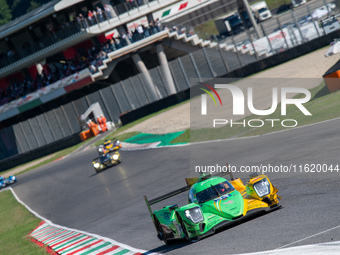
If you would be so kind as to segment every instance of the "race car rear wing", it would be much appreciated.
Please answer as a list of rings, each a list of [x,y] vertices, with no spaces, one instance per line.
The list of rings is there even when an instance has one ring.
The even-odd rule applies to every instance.
[[[148,200],[146,195],[144,195],[144,199],[148,208],[150,215],[152,215],[152,211],[151,206],[152,205],[167,199],[171,197],[175,196],[186,191],[190,189],[191,186],[187,186],[189,185],[183,187],[168,193],[150,200]]]
[[[190,177],[185,179],[187,185],[183,187],[170,192],[150,200],[148,200],[146,195],[144,195],[144,199],[145,201],[151,216],[152,216],[153,212],[152,211],[151,206],[162,201],[172,197],[189,190],[190,189],[192,185],[196,183],[199,177]],[[200,178],[203,179],[208,179],[213,176],[219,176],[221,177],[226,175],[230,175],[232,181],[233,180],[234,180],[232,173],[229,171],[225,171],[227,172],[220,172],[213,175],[211,174],[209,174],[203,177]],[[228,167],[228,163],[226,163],[227,169],[229,169]]]

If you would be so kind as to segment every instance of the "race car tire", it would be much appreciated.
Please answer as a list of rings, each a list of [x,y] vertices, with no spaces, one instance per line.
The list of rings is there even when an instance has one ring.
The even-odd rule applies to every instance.
[[[99,169],[95,169],[96,173],[99,173],[101,171]]]
[[[186,240],[190,242],[191,240],[189,237],[188,232],[182,219],[180,215],[178,213],[177,215],[179,222],[184,234]]]
[[[167,241],[167,237],[163,230],[157,217],[155,215],[154,217],[155,223],[157,231],[157,232],[159,236],[163,241],[166,245],[169,245],[170,243],[168,239]]]

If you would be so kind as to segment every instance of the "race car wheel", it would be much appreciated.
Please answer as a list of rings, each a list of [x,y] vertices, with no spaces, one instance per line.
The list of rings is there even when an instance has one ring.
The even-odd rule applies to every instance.
[[[155,223],[158,235],[161,240],[163,240],[163,242],[167,245],[171,244],[170,243],[168,239],[167,241],[167,237],[163,230],[159,221],[157,217],[155,215],[154,217]]]
[[[177,215],[179,222],[184,234],[185,238],[187,241],[191,241],[191,239],[190,239],[185,225],[182,219],[179,215]]]
[[[99,169],[95,169],[95,170],[97,174],[101,171]]]

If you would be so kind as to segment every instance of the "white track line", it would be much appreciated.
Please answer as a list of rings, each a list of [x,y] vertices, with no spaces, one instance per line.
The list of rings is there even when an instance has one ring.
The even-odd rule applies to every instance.
[[[321,243],[317,244],[307,245],[293,247],[281,249],[277,249],[273,250],[256,252],[251,253],[247,253],[237,254],[240,255],[327,255],[339,255],[340,253],[340,241],[336,241],[334,242]]]
[[[262,254],[268,254],[293,255],[308,254],[319,255],[323,254],[332,255],[336,255],[340,254],[340,241],[334,242],[322,243],[309,245],[299,246],[294,247],[286,248],[285,247],[301,242],[308,239],[330,231],[340,228],[340,225],[329,229],[315,234],[296,241],[277,248],[273,250],[269,251],[263,251],[252,253],[243,253],[243,255]],[[20,204],[21,204],[34,215],[44,221],[48,224],[55,227],[60,227],[70,231],[73,231],[100,239],[109,242],[113,245],[117,245],[121,247],[129,250],[136,253],[139,252],[143,253],[147,253],[147,251],[139,250],[124,244],[120,243],[109,238],[104,237],[94,234],[69,228],[55,224],[41,216],[33,210],[20,200],[14,191],[10,186],[9,188],[13,195]],[[159,253],[150,253],[150,255],[159,255]]]
[[[125,151],[133,151],[149,149],[156,149],[172,147],[177,147],[193,145],[200,144],[214,143],[218,142],[229,141],[239,140],[256,138],[262,136],[273,135],[278,133],[287,132],[297,129],[304,128],[321,124],[332,121],[339,120],[340,120],[340,117],[339,117],[319,122],[305,125],[296,127],[289,129],[277,131],[260,135],[251,136],[243,137],[236,137],[232,138],[220,139],[206,141],[196,142],[190,143],[190,142],[183,144],[168,145],[164,146],[160,146],[145,148],[137,148],[125,149]],[[121,149],[124,150],[124,147]]]
[[[289,129],[277,131],[260,135],[251,136],[243,137],[237,137],[233,138],[219,139],[215,140],[198,142],[192,143],[190,144],[203,144],[213,142],[229,141],[238,140],[255,138],[263,136],[272,135],[279,133],[292,131],[292,130],[314,126],[325,123],[337,120],[340,120],[340,117],[339,117],[319,122],[305,125],[296,127]]]
[[[340,228],[340,225],[337,226],[329,229],[315,234],[304,238],[293,242],[282,246],[277,248],[278,249],[284,248],[288,246],[293,245],[293,244],[301,242],[308,239],[319,235],[333,230]]]

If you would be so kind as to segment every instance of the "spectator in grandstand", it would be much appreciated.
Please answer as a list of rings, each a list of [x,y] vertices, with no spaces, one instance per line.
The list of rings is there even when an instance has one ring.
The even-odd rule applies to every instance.
[[[115,51],[116,49],[116,44],[114,38],[113,40],[113,36],[110,40],[109,44],[111,51]]]
[[[137,31],[139,35],[139,37],[138,35],[139,39],[143,39],[144,37],[144,30],[142,25],[140,23],[138,27],[137,26]]]
[[[163,29],[161,22],[160,22],[158,17],[155,21],[155,26],[158,27],[158,31],[162,31]]]
[[[149,25],[150,31],[151,29],[151,34],[155,34],[155,33],[159,32],[158,28],[155,24],[153,20],[152,19]]]
[[[188,37],[192,36],[194,34],[192,29],[190,30],[188,31],[190,32],[187,31],[185,27],[183,27],[182,29],[181,27],[180,34],[184,34]]]
[[[116,48],[119,49],[122,47],[121,38],[120,36],[116,36],[114,39],[116,44]]]
[[[126,0],[128,7],[130,10],[136,8],[137,7],[136,4],[135,0]]]
[[[128,45],[127,39],[128,39],[127,35],[123,32],[121,35],[120,39],[119,37],[120,41],[119,39],[120,43],[120,47],[124,47],[124,46]]]
[[[103,5],[105,13],[105,14],[107,18],[107,19],[111,19],[112,17],[111,11],[110,7],[106,4]]]
[[[93,16],[94,16],[91,10],[88,10],[88,14],[87,17],[89,21],[89,25],[91,26],[95,24]]]
[[[61,30],[69,29],[70,28],[70,24],[69,21],[64,21],[62,25],[61,23]]]
[[[98,59],[102,61],[106,59],[107,57],[107,53],[103,50],[101,50],[98,55]]]
[[[112,50],[111,51],[110,46],[108,42],[104,44],[103,47],[103,51],[107,54],[111,52]]]
[[[14,50],[10,49],[7,51],[7,56],[11,58],[12,56],[13,58],[15,54]]]
[[[87,28],[88,27],[87,23],[82,14],[79,14],[78,18],[77,19],[78,22],[81,28]]]
[[[97,17],[99,18],[99,22],[103,22],[104,20],[103,12],[101,8],[100,8],[98,5],[96,9],[97,13]]]
[[[96,66],[91,63],[89,66],[89,69],[92,74],[93,74],[98,71],[97,70]]]
[[[144,31],[144,37],[146,37],[150,36],[150,34],[149,27],[147,27],[143,24],[142,26]]]
[[[103,60],[107,59],[109,53],[127,45],[126,39],[132,43],[144,38],[150,34],[156,33],[162,30],[169,30],[168,26],[164,25],[163,29],[160,29],[161,24],[158,19],[155,21],[151,21],[149,27],[145,27],[140,24],[135,30],[131,30],[126,33],[121,33],[119,36],[113,37],[108,40],[99,47],[93,47],[75,56],[71,59],[57,63],[49,64],[49,68],[46,72],[44,71],[33,79],[26,77],[21,81],[13,80],[7,88],[0,90],[0,104],[2,105],[11,101],[12,100],[22,97],[39,89],[47,86],[59,80],[82,70],[88,67],[92,74],[98,72],[98,67],[103,64]],[[180,29],[180,32],[176,26],[171,29],[180,33],[184,33],[188,36],[194,35],[194,31],[192,29],[188,31],[184,28]],[[0,57],[14,56],[15,52],[11,50],[8,50],[7,54],[1,53]],[[81,22],[84,17],[80,14],[75,22]],[[92,14],[97,13],[94,10]],[[95,16],[93,14],[93,22]]]
[[[127,36],[128,40],[132,43],[134,42],[133,35],[131,31],[127,31]]]

